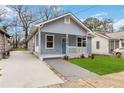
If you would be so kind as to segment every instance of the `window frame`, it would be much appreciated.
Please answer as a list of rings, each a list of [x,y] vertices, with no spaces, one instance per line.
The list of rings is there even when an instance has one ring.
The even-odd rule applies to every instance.
[[[82,37],[78,36],[76,39],[76,46],[78,47],[87,47],[86,43],[87,43],[86,37]],[[81,43],[80,41],[81,45],[82,46],[78,46],[78,42],[79,44],[78,39],[79,38],[81,38]],[[83,44],[85,41],[85,46]],[[85,40],[82,39],[85,38]]]
[[[46,34],[45,37],[45,49],[54,49],[54,43],[55,39],[54,41],[54,35],[52,34]],[[47,44],[48,42],[52,42],[53,43],[53,47],[49,48],[48,46],[47,48]],[[53,41],[47,41],[47,36],[52,36],[53,37]]]
[[[87,38],[85,37],[83,37],[82,40],[83,42],[82,47],[86,47],[87,47]],[[85,46],[84,46],[84,42],[85,42]],[[83,39],[85,38],[85,40]]]
[[[96,41],[96,49],[100,49],[100,41]],[[98,44],[98,48],[97,46]]]

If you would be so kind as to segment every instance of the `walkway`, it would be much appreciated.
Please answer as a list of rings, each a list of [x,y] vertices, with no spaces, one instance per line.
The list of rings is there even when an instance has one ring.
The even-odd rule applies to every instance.
[[[85,79],[83,80],[90,78],[92,78],[97,76],[99,76],[94,73],[80,67],[70,63],[69,62],[62,59],[49,59],[44,61],[46,62],[46,63],[52,67],[58,72],[68,79],[68,80],[73,81],[81,79]]]
[[[10,87],[8,88],[13,87],[42,87],[50,85],[59,83],[63,83],[63,79],[62,81],[54,72],[50,70],[46,64],[46,63],[43,62],[38,59],[33,55],[28,52],[30,51],[13,51],[15,52],[11,52],[11,55],[9,59],[4,59],[0,61],[0,68],[3,70],[0,70],[0,74],[2,74],[2,76],[0,76],[0,87],[7,87],[5,88]]]

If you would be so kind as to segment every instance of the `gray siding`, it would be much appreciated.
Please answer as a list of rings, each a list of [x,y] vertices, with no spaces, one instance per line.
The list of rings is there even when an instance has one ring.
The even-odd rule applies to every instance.
[[[62,52],[62,37],[65,37],[65,35],[59,34],[54,34],[54,41],[55,39],[54,44],[54,49],[45,49],[45,34],[51,34],[49,33],[41,33],[41,54],[61,54]]]
[[[89,37],[88,36],[87,45],[87,50],[88,54],[91,54],[92,52],[92,43],[91,39],[93,38]]]
[[[44,27],[42,29],[43,32],[59,33],[65,34],[78,35],[83,35],[81,36],[86,35],[87,31],[86,31],[78,24],[73,20],[71,18],[70,23],[71,24],[65,24],[64,22],[64,18],[59,19],[57,20],[44,25]]]
[[[74,35],[69,35],[69,46],[76,46],[76,36]]]

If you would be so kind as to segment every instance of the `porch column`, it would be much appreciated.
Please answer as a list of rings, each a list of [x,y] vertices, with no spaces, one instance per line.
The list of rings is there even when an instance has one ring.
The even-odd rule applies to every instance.
[[[86,36],[86,52],[88,55],[88,49],[87,51],[88,47],[87,49],[88,45],[88,33]]]
[[[38,31],[39,36],[38,34],[39,38],[39,41],[38,44],[39,42],[38,46],[39,44],[38,51],[39,51],[38,54],[39,58],[41,55],[41,31],[39,26]]]
[[[69,41],[68,38],[68,34],[66,34],[66,54],[67,56],[69,51],[68,50],[68,45]]]
[[[119,48],[121,48],[122,47],[121,42],[121,38],[119,41]]]
[[[114,50],[115,48],[115,39],[114,41]]]

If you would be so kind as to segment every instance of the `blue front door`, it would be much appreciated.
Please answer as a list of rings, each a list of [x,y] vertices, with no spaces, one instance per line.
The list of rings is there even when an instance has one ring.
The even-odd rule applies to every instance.
[[[66,38],[62,38],[62,53],[65,54],[66,54]]]

